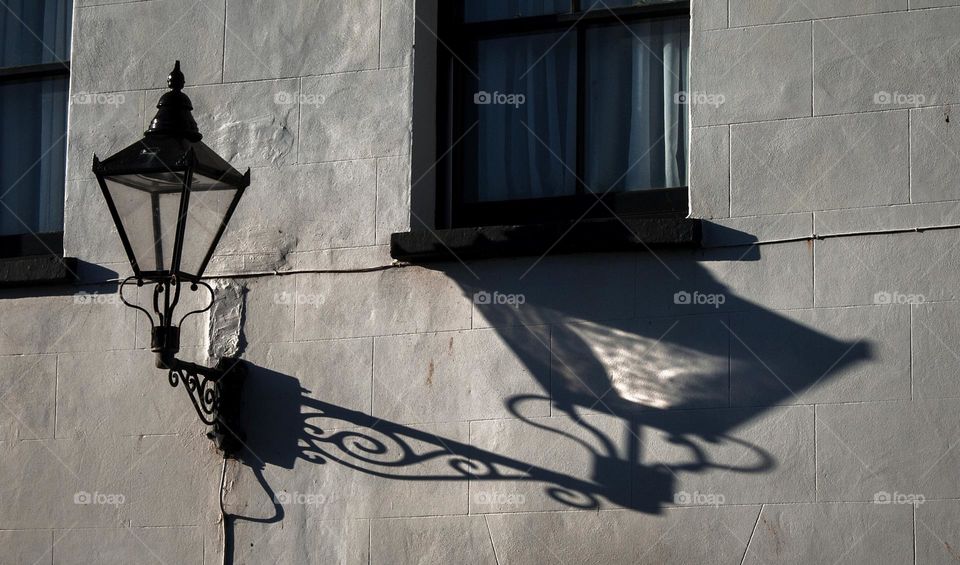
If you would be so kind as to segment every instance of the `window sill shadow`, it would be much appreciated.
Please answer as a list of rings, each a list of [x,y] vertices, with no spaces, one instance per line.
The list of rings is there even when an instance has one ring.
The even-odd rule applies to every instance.
[[[419,230],[391,234],[391,255],[394,259],[415,263],[441,262],[454,260],[502,258],[554,254],[643,251],[666,248],[700,248],[702,239],[702,224],[700,219],[673,217],[626,217],[531,225],[491,226],[434,230]]]

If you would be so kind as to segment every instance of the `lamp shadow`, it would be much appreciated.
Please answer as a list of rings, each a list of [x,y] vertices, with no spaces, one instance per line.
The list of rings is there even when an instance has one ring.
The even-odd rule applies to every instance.
[[[252,469],[267,498],[246,508],[262,523],[285,519],[280,484],[271,489],[267,468],[291,469],[304,463],[341,467],[352,473],[385,481],[523,485],[524,492],[541,491],[556,508],[589,509],[617,507],[656,515],[675,503],[679,475],[718,472],[747,475],[769,473],[779,465],[769,448],[743,438],[741,427],[777,406],[795,403],[806,390],[823,385],[874,356],[872,345],[864,339],[840,339],[806,325],[799,317],[773,312],[734,294],[701,264],[707,261],[758,261],[760,252],[754,247],[672,254],[667,261],[683,273],[681,286],[666,272],[641,273],[640,284],[654,296],[668,296],[674,288],[723,298],[723,305],[692,304],[690,312],[670,305],[662,315],[643,318],[633,314],[617,319],[575,304],[568,282],[517,276],[530,262],[491,262],[474,272],[455,264],[439,267],[470,298],[482,293],[525,296],[523,305],[476,304],[473,318],[485,320],[535,382],[539,392],[512,395],[503,399],[505,411],[518,424],[589,462],[589,471],[570,471],[570,466],[535,453],[519,455],[516,450],[485,447],[462,437],[438,435],[434,426],[405,423],[322,400],[326,391],[305,389],[295,377],[252,365],[245,393],[247,445],[241,460]],[[711,459],[712,450],[726,446],[740,454],[732,464]],[[650,451],[654,436],[674,454],[669,465]],[[530,409],[549,405],[551,418]],[[759,341],[768,358],[761,357],[751,346]],[[530,328],[550,328],[543,340]],[[421,359],[395,359],[396,364],[420,363]]]

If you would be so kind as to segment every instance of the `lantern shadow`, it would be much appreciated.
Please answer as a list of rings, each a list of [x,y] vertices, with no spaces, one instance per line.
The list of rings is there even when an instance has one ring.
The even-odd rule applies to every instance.
[[[518,276],[530,263],[516,260],[474,264],[477,276],[457,264],[439,268],[471,298],[479,293],[523,294],[527,299],[521,308],[478,305],[473,317],[483,316],[497,335],[541,391],[512,395],[503,399],[509,422],[521,426],[542,450],[559,454],[553,460],[534,450],[521,455],[506,440],[487,442],[504,448],[486,448],[455,434],[438,432],[438,426],[377,417],[356,406],[346,407],[323,400],[324,390],[306,390],[296,378],[262,367],[252,367],[246,393],[247,443],[243,461],[254,469],[268,497],[260,514],[281,521],[284,508],[276,494],[294,489],[309,475],[313,488],[337,490],[338,481],[350,480],[359,501],[350,508],[331,503],[316,513],[326,519],[381,516],[376,496],[391,484],[469,482],[473,484],[514,485],[517,492],[545,494],[539,504],[562,509],[623,508],[656,515],[675,503],[680,479],[683,475],[715,473],[757,475],[777,469],[778,460],[767,448],[743,436],[742,428],[775,407],[793,403],[809,388],[825,384],[874,356],[866,335],[853,340],[836,338],[785,314],[771,311],[736,295],[701,264],[707,261],[758,261],[759,250],[736,248],[671,254],[666,260],[682,275],[680,284],[664,273],[648,272],[640,284],[658,296],[671,296],[675,285],[726,298],[722,309],[702,310],[683,318],[683,330],[670,330],[675,316],[655,317],[653,322],[635,316],[611,319],[570,299],[582,283],[548,274],[537,281]],[[730,316],[737,316],[740,332],[750,341],[765,340],[763,350],[776,356],[764,360],[732,334]],[[323,466],[320,476],[307,470],[282,475],[276,471],[298,468],[306,462]],[[528,328],[549,326],[549,340],[532,339]],[[529,407],[551,405],[552,417],[544,418]],[[573,472],[566,458],[590,462]],[[460,386],[470,375],[459,375],[450,386]],[[396,364],[415,364],[419,359],[395,359]],[[715,457],[722,450],[735,457]],[[556,273],[569,266],[561,261]]]

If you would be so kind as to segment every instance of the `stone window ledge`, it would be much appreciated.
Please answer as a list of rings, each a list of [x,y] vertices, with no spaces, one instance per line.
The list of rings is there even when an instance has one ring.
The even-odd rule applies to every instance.
[[[28,287],[46,285],[65,284],[74,282],[77,265],[76,259],[62,257],[63,241],[63,233],[46,234],[0,237],[0,287]]]
[[[391,255],[394,259],[415,263],[423,263],[473,259],[480,259],[557,254],[638,251],[670,247],[685,248],[699,248],[701,241],[701,220],[675,217],[628,217],[620,219],[605,219],[549,224],[446,229],[442,230],[420,230],[391,234]]]
[[[76,260],[71,258],[64,258],[53,255],[44,255],[24,257],[0,259],[0,287],[25,287],[45,285],[68,284],[74,282],[77,265]]]

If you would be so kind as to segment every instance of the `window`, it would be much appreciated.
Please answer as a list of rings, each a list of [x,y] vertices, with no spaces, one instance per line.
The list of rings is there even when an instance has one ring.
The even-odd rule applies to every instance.
[[[19,254],[16,248],[35,248],[38,243],[60,241],[55,235],[63,231],[63,222],[70,43],[72,0],[6,0],[0,3],[0,134],[0,240],[3,244],[0,255]]]
[[[614,215],[687,214],[687,111],[684,94],[687,89],[689,32],[689,2],[629,0],[452,0],[440,2],[440,49],[438,102],[439,155],[444,155],[439,167],[438,224],[449,227],[534,223]]]

